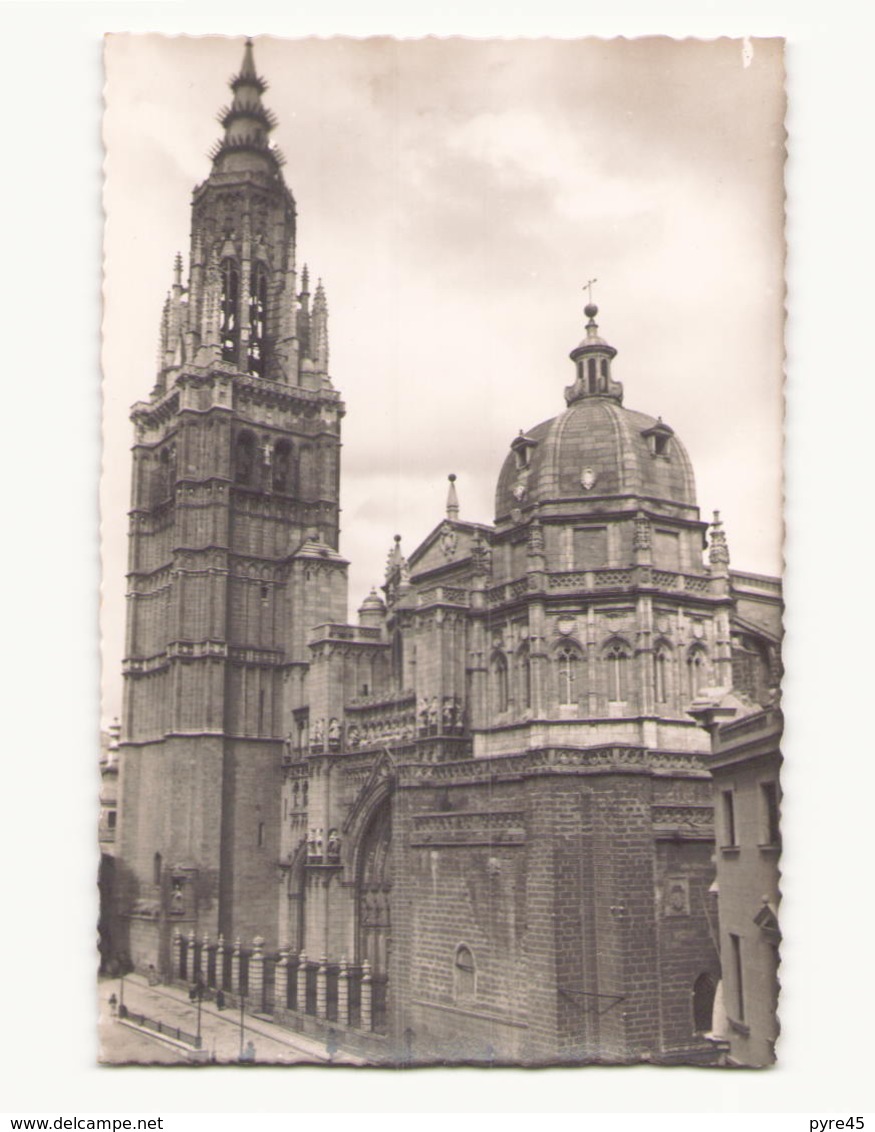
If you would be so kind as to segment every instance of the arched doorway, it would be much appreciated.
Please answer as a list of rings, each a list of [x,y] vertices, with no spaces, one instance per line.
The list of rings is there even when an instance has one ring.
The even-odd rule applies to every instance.
[[[391,801],[388,797],[376,809],[369,822],[362,838],[358,864],[357,887],[357,950],[359,963],[370,963],[372,978],[372,995],[373,1029],[385,1031],[389,956],[391,943],[391,889],[392,885],[391,820]]]

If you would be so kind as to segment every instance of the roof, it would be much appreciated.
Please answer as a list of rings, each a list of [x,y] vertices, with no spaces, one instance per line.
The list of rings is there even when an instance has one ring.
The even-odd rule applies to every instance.
[[[566,411],[528,431],[528,463],[525,467],[519,452],[511,451],[506,458],[499,477],[496,494],[496,520],[501,519],[515,508],[541,502],[632,495],[695,507],[696,498],[693,468],[682,442],[659,419],[625,408],[611,396],[588,396],[574,402]],[[656,455],[651,437],[655,431],[664,437],[664,449]]]

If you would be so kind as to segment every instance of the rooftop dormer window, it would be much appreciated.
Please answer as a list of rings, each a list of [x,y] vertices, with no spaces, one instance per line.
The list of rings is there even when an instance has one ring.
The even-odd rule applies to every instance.
[[[537,444],[537,442],[520,431],[519,435],[512,441],[511,448],[514,453],[516,462],[516,466],[518,470],[524,470],[529,467],[532,451]]]
[[[642,430],[641,434],[647,442],[651,453],[654,457],[669,458],[669,441],[674,434],[672,429],[663,422],[659,417],[656,423],[648,429]]]

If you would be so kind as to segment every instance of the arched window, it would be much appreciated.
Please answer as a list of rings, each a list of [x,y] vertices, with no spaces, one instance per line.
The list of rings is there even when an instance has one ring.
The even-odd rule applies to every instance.
[[[221,263],[220,337],[223,360],[236,363],[239,340],[238,306],[239,302],[239,270],[236,261],[227,257]]]
[[[599,388],[600,392],[607,392],[608,370],[608,361],[605,357],[600,360],[600,375]]]
[[[659,646],[654,657],[655,677],[655,699],[658,704],[666,704],[668,700],[670,655],[667,646]]]
[[[530,708],[532,699],[531,664],[530,650],[528,643],[524,643],[517,652],[517,671],[518,693],[520,707],[524,709]]]
[[[174,445],[169,445],[161,450],[158,479],[159,489],[159,502],[169,498],[173,492],[176,476],[176,457]]]
[[[316,495],[314,455],[311,445],[304,444],[299,451],[299,496],[305,500],[312,500]]]
[[[508,681],[508,668],[505,656],[499,652],[495,652],[492,657],[491,663],[492,701],[496,712],[501,713],[507,711],[509,698]]]
[[[234,478],[236,483],[243,484],[254,483],[256,447],[254,434],[247,432],[241,432],[237,437],[235,448],[235,459]]]
[[[596,358],[590,358],[587,360],[588,382],[588,390],[591,394],[596,392]]]
[[[253,375],[259,376],[264,373],[265,326],[267,299],[267,274],[263,264],[257,263],[252,266],[250,277],[248,372]]]
[[[608,698],[610,702],[623,702],[627,699],[628,685],[628,674],[629,652],[628,648],[624,643],[617,641],[609,645],[604,654],[607,666],[607,676]]]
[[[556,658],[557,697],[559,705],[571,705],[576,703],[578,699],[579,668],[581,659],[578,650],[569,643],[557,649]]]
[[[708,668],[707,655],[703,647],[695,647],[690,650],[687,659],[689,697],[694,700],[707,685],[708,681]]]
[[[709,1033],[713,1027],[713,1010],[716,991],[716,985],[714,979],[707,973],[701,973],[694,983],[692,1000],[693,1020],[694,1032],[699,1033]]]
[[[459,1002],[464,1002],[474,1000],[476,993],[476,966],[473,954],[469,947],[463,944],[456,947],[454,962],[454,999]]]
[[[293,475],[293,454],[290,442],[280,439],[275,446],[272,461],[272,486],[274,491],[289,493],[294,492]]]
[[[157,885],[161,884],[162,872],[162,856],[160,852],[155,852],[153,859],[153,883]]]

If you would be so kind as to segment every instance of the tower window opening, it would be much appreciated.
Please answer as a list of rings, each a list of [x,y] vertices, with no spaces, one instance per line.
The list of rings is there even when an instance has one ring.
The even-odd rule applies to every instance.
[[[608,669],[608,699],[613,702],[623,702],[626,698],[628,653],[626,647],[619,643],[615,643],[607,651],[605,655]]]
[[[260,376],[264,373],[265,320],[267,301],[267,281],[265,269],[262,264],[254,264],[250,277],[250,292],[249,315],[248,372],[253,375]]]
[[[657,703],[664,704],[668,702],[668,665],[669,659],[665,649],[661,647],[656,654],[655,659],[655,697]]]
[[[220,302],[221,323],[220,332],[222,359],[229,362],[236,362],[239,339],[238,310],[239,298],[239,271],[236,262],[229,258],[222,261],[221,272],[222,288]]]
[[[696,648],[689,654],[687,662],[689,681],[689,691],[691,699],[695,699],[707,684],[707,658],[703,649]]]
[[[556,655],[557,666],[558,704],[565,706],[574,704],[576,700],[577,670],[580,660],[577,650],[569,644],[561,648]]]
[[[491,668],[493,691],[493,698],[496,711],[500,713],[507,711],[509,698],[508,689],[508,668],[506,659],[503,654],[497,652],[493,654]]]
[[[292,474],[292,449],[288,441],[280,440],[274,447],[272,463],[272,485],[274,491],[286,493],[293,491]]]
[[[235,456],[235,482],[242,484],[248,484],[253,483],[255,467],[255,438],[250,432],[243,432],[237,436]]]
[[[608,372],[608,362],[607,358],[600,358],[600,369],[599,392],[607,392]]]
[[[519,695],[521,705],[525,710],[531,707],[532,692],[531,669],[531,658],[528,644],[524,644],[520,649],[518,655],[518,673]]]
[[[172,494],[176,476],[175,448],[171,445],[161,451],[160,460],[159,483],[159,495],[161,500],[167,499]]]
[[[597,391],[596,368],[596,360],[590,357],[587,361],[588,389],[590,393],[594,393]]]

